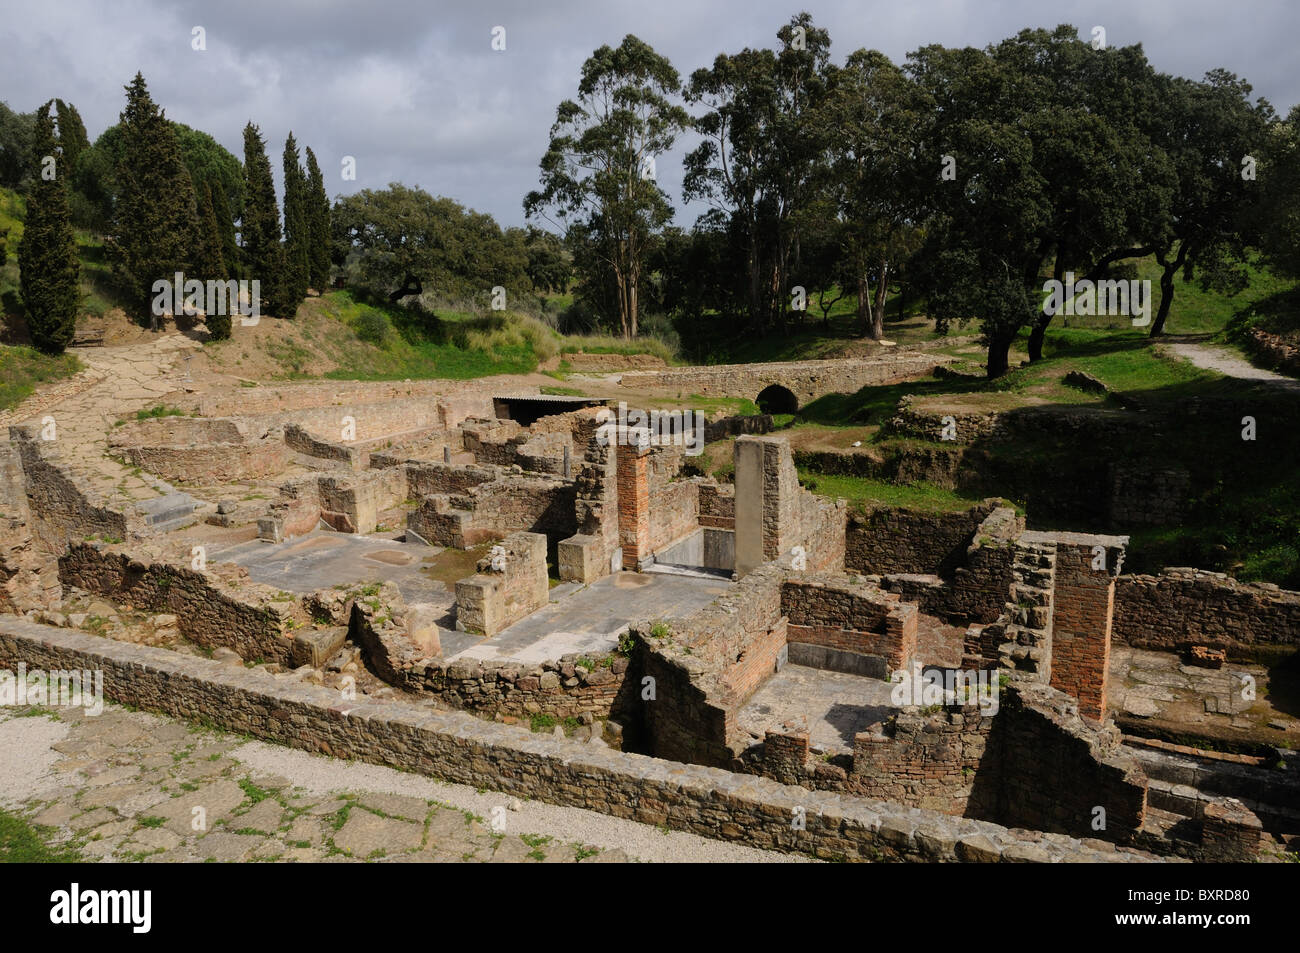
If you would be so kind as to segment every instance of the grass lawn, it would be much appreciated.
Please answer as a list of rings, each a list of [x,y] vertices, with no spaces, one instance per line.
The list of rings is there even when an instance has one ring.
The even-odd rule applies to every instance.
[[[964,511],[981,501],[982,497],[967,495],[921,482],[903,485],[859,477],[811,472],[801,468],[799,472],[801,483],[818,494],[830,498],[843,498],[852,504],[877,503],[931,512],[949,512]]]
[[[19,815],[0,808],[0,863],[72,863],[81,861],[80,853],[71,847],[53,845],[50,841],[50,830],[32,824]]]
[[[82,363],[73,355],[48,356],[28,347],[0,346],[0,410],[14,408],[28,397],[38,385],[66,378],[82,369]]]

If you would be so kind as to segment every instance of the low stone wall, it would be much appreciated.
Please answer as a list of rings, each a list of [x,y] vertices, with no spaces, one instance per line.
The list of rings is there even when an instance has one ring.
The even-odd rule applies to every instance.
[[[41,441],[34,428],[13,426],[9,431],[20,461],[33,534],[43,552],[57,556],[65,551],[70,541],[96,537],[123,540],[133,527],[131,519],[79,485],[71,468],[65,465],[55,441]]]
[[[1130,843],[1142,826],[1146,809],[1147,778],[1133,754],[1123,747],[1120,731],[1112,724],[1103,726],[1080,718],[1078,704],[1062,692],[1021,678],[1014,689],[1003,692],[990,743],[998,746],[1001,775],[997,813],[990,819],[1013,826]]]
[[[289,449],[310,457],[338,462],[352,469],[363,469],[369,465],[369,454],[354,446],[350,446],[342,442],[324,440],[314,436],[303,427],[295,423],[289,423],[284,426],[284,442]]]
[[[846,537],[845,569],[871,574],[917,573],[947,575],[964,562],[966,551],[981,523],[1001,504],[1001,500],[989,499],[965,511],[952,513],[934,513],[883,505],[850,512]]]
[[[31,669],[102,669],[106,696],[115,701],[183,719],[202,719],[221,728],[308,751],[404,769],[444,780],[762,847],[851,860],[1087,861],[1152,860],[1150,854],[1099,852],[1072,838],[1049,834],[1031,839],[996,825],[781,785],[771,781],[700,766],[683,765],[536,734],[454,712],[439,712],[403,703],[356,703],[325,687],[281,683],[272,676],[158,649],[118,643],[75,632],[8,619],[0,622],[0,664],[26,663]],[[790,822],[797,815],[807,819],[803,830]]]
[[[530,533],[515,533],[505,538],[489,557],[479,561],[477,574],[455,583],[457,627],[465,631],[485,636],[491,636],[547,604],[548,598],[548,582],[546,560],[547,541],[545,535]]]
[[[389,468],[380,470],[364,471],[337,477],[329,476],[318,478],[318,497],[320,504],[320,518],[338,532],[368,534],[375,531],[380,513],[398,506],[407,496],[407,482],[402,469]]]
[[[730,484],[718,484],[710,480],[697,479],[699,508],[698,521],[700,526],[705,527],[734,530],[735,526],[735,487]]]
[[[200,396],[194,407],[205,417],[252,415],[277,415],[308,409],[339,408],[345,405],[367,405],[396,400],[407,400],[435,408],[445,427],[453,427],[468,416],[492,416],[491,394],[480,381],[429,380],[364,382],[348,381],[307,382],[239,387]],[[536,393],[536,388],[511,382],[510,389],[516,394]]]
[[[263,478],[281,472],[291,459],[280,429],[251,426],[239,418],[199,418],[171,416],[161,418],[126,422],[109,432],[109,449],[136,466],[171,481],[205,484]]]
[[[285,600],[277,589],[248,581],[246,571],[235,567],[219,567],[230,574],[229,580],[217,575],[218,565],[212,565],[207,573],[186,568],[179,554],[172,554],[174,562],[148,555],[138,557],[120,548],[80,544],[72,546],[58,562],[61,582],[134,607],[176,615],[181,636],[205,648],[229,647],[245,659],[287,664],[291,662],[293,629],[307,623],[297,599]]]
[[[1300,348],[1282,337],[1259,328],[1252,328],[1243,342],[1246,350],[1256,358],[1258,363],[1292,376],[1300,376]]]
[[[843,577],[817,576],[786,579],[782,587],[781,610],[788,620],[787,640],[792,643],[805,643],[879,658],[884,666],[880,677],[888,677],[887,673],[907,668],[916,654],[918,610],[914,604],[900,602],[898,598],[872,585],[860,584]]]
[[[463,548],[516,531],[538,532],[557,539],[573,535],[576,528],[574,482],[543,476],[525,476],[520,473],[470,487],[463,493],[427,497],[408,518],[409,528],[431,544]]]
[[[1116,581],[1114,639],[1137,648],[1175,650],[1187,643],[1204,643],[1228,647],[1232,653],[1247,657],[1255,647],[1300,646],[1300,593],[1264,583],[1243,583],[1222,574],[1186,568],[1170,568],[1160,575],[1120,575]]]

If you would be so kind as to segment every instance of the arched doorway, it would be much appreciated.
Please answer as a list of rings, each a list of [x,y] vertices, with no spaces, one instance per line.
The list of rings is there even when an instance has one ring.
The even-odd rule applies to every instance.
[[[773,384],[763,389],[755,399],[762,413],[769,414],[792,414],[798,412],[799,402],[795,395],[787,388],[778,384]]]

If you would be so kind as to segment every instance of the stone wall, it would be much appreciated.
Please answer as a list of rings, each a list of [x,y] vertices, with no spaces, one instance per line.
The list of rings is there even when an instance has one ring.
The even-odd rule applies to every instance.
[[[1255,647],[1300,646],[1300,593],[1264,583],[1245,584],[1222,574],[1175,567],[1159,575],[1121,575],[1116,581],[1114,639],[1137,648],[1174,651],[1189,642],[1227,647],[1235,656],[1248,657]]]
[[[908,667],[916,653],[918,611],[914,604],[900,602],[896,596],[871,585],[856,583],[847,578],[825,575],[788,578],[782,587],[781,610],[788,620],[787,638],[790,643],[804,643],[879,658],[883,664],[878,676],[887,678],[889,673]]]
[[[1106,538],[1061,534],[1057,539],[1053,599],[1051,665],[1050,685],[1078,699],[1080,714],[1097,721],[1104,720],[1115,588],[1115,574],[1123,549],[1108,545]],[[1105,549],[1105,564],[1099,568],[1094,568],[1096,546]]]
[[[697,492],[699,507],[698,521],[700,526],[704,527],[735,530],[735,487],[731,484],[719,484],[711,480],[697,479],[698,488]]]
[[[135,526],[127,515],[111,508],[108,502],[93,497],[91,492],[78,485],[73,472],[62,460],[56,441],[41,441],[34,428],[10,427],[10,436],[17,450],[23,474],[31,531],[42,553],[61,555],[71,542],[94,537],[123,540]]]
[[[1007,825],[1129,843],[1142,826],[1146,809],[1147,778],[1132,753],[1123,747],[1120,731],[1112,724],[1104,726],[1082,719],[1075,701],[1053,689],[1021,678],[1012,690],[1004,691],[989,744],[997,745],[1001,772],[997,813],[991,819]],[[1098,807],[1104,810],[1104,830],[1094,826]]]
[[[649,504],[648,547],[652,554],[684,538],[699,528],[699,486],[696,481],[677,479],[685,453],[680,447],[655,447],[648,458],[647,469]]]
[[[513,533],[505,538],[489,557],[479,561],[477,574],[455,584],[457,627],[465,631],[485,636],[491,636],[547,604],[549,588],[546,561],[547,540],[544,535],[532,533]]]
[[[400,505],[407,497],[407,483],[405,474],[401,469],[390,468],[381,470],[365,471],[336,477],[328,476],[318,478],[318,496],[320,503],[320,518],[338,532],[368,534],[375,531],[380,513]]]
[[[622,569],[622,555],[619,549],[619,522],[616,448],[598,438],[594,431],[582,444],[586,449],[576,469],[574,478],[576,534],[557,545],[557,559],[560,577],[564,581],[590,583],[614,570],[614,561]]]
[[[176,615],[181,636],[205,648],[231,648],[245,659],[287,664],[291,661],[293,629],[307,623],[300,602],[275,589],[249,581],[245,569],[210,563],[207,573],[190,569],[181,553],[135,555],[118,547],[80,544],[72,546],[58,562],[61,582],[136,608]]]
[[[403,769],[463,784],[762,847],[853,860],[1087,861],[1121,859],[1115,855],[1091,849],[1074,838],[1051,835],[1029,839],[996,825],[796,788],[712,768],[677,764],[556,738],[534,735],[455,712],[439,712],[399,702],[347,703],[330,688],[278,682],[273,676],[153,648],[115,643],[80,633],[16,621],[0,621],[0,663],[48,669],[103,669],[105,693],[111,700],[180,718],[203,719],[224,729],[305,750]],[[805,830],[797,830],[790,819],[801,814],[807,818]],[[1123,859],[1150,860],[1149,854],[1122,854]]]
[[[325,440],[317,437],[295,422],[284,425],[284,443],[290,450],[318,459],[337,462],[355,470],[369,467],[369,453],[359,448],[337,440]]]
[[[279,429],[253,426],[237,418],[197,418],[173,416],[127,422],[109,432],[109,450],[132,464],[167,480],[204,484],[263,478],[283,471],[290,461],[290,452]]]
[[[621,375],[621,385],[634,390],[673,390],[683,393],[755,399],[762,390],[771,385],[783,386],[793,393],[801,405],[829,393],[854,393],[866,386],[896,383],[930,374],[936,366],[952,360],[944,356],[900,348],[888,354],[870,358],[662,368],[651,371],[628,371]]]
[[[950,575],[957,566],[963,563],[966,551],[980,525],[1000,504],[999,500],[990,499],[959,513],[932,513],[905,508],[880,505],[853,511],[849,515],[846,539],[845,568],[852,571],[883,575],[901,573]]]
[[[517,531],[545,533],[549,538],[563,538],[573,534],[575,527],[575,487],[573,482],[539,475],[528,477],[519,472],[473,486],[462,493],[426,497],[408,517],[409,528],[431,544],[464,548]]]
[[[26,483],[17,447],[14,442],[0,443],[0,611],[22,612],[29,608],[47,608],[60,599],[61,593],[56,562],[53,553],[42,552],[33,530],[31,513],[27,498]]]

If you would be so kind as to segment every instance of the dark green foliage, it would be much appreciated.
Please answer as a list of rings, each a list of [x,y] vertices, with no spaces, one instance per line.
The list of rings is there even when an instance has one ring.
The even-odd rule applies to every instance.
[[[287,297],[284,290],[283,274],[284,268],[279,212],[275,195],[271,169],[264,142],[256,125],[250,122],[244,130],[245,154],[244,166],[245,180],[245,201],[240,230],[243,247],[244,279],[260,281],[261,312],[277,316],[292,316],[292,312],[286,313]]]
[[[307,178],[306,198],[308,241],[309,284],[319,292],[324,292],[329,282],[331,247],[330,203],[325,188],[322,174],[313,151],[308,146],[305,150]]]
[[[294,308],[306,295],[310,274],[309,250],[310,238],[306,194],[306,177],[299,160],[299,153],[294,136],[290,133],[286,141],[283,154],[284,194],[284,247],[285,261],[284,284],[287,300]]]
[[[521,229],[504,233],[490,216],[467,210],[452,200],[395,183],[385,190],[365,190],[339,200],[331,214],[335,243],[335,260],[341,260],[351,252],[359,252],[358,276],[361,286],[394,302],[429,290],[445,299],[476,298],[485,303],[493,286],[505,287],[508,298],[527,295],[531,287],[527,274],[528,256]]]
[[[16,113],[0,101],[0,186],[17,189],[21,188],[24,180],[30,173],[30,163],[31,143],[35,118],[33,114]]]
[[[65,104],[63,100],[56,99],[58,138],[60,148],[69,170],[75,169],[78,158],[85,149],[90,148],[84,124],[76,108],[71,104]]]
[[[552,233],[534,226],[529,226],[524,240],[528,255],[527,274],[535,290],[558,293],[566,291],[573,276],[572,256],[567,252],[561,239]]]
[[[1300,277],[1300,105],[1292,108],[1285,122],[1275,123],[1267,142],[1258,183],[1264,187],[1265,196],[1260,211],[1261,245],[1268,263],[1274,269],[1289,276]]]
[[[37,113],[32,142],[33,169],[23,238],[19,247],[20,286],[32,343],[38,350],[51,354],[61,353],[73,339],[79,298],[79,265],[70,217],[67,176],[58,173],[58,160],[51,101]],[[46,177],[43,158],[55,156],[55,175]]]
[[[212,188],[209,182],[215,220],[219,239],[222,259],[226,267],[227,276],[233,278],[238,277],[239,249],[236,240],[234,218],[227,200],[226,190],[222,187]]]
[[[99,231],[106,231],[111,220],[118,191],[117,170],[123,156],[124,144],[122,126],[118,124],[107,129],[78,159],[74,184],[78,198],[84,203],[84,210],[73,208],[79,212],[78,221],[86,227]],[[207,134],[178,122],[167,120],[178,140],[184,161],[194,183],[205,182],[219,183],[222,196],[214,195],[214,204],[220,212],[220,202],[224,201],[230,212],[231,223],[238,218],[242,209],[244,189],[243,174],[239,160]]]
[[[122,158],[117,171],[118,193],[108,251],[117,278],[126,295],[125,308],[137,318],[151,314],[153,283],[160,280],[172,281],[174,273],[187,271],[197,239],[197,212],[193,184],[183,158],[176,133],[159,108],[151,100],[143,77],[138,73],[127,91],[128,103],[121,117],[123,140]]]
[[[227,276],[227,268],[223,259],[220,237],[211,186],[205,183],[199,210],[199,238],[192,275],[201,280],[224,280]],[[205,322],[214,340],[230,338],[232,323],[229,302],[223,313],[207,314]]]
[[[529,218],[552,211],[565,223],[567,231],[580,226],[591,255],[574,261],[591,263],[577,268],[587,297],[603,296],[607,287],[613,287],[620,332],[627,338],[637,335],[641,295],[648,281],[647,263],[658,237],[673,215],[671,205],[651,165],[672,147],[677,134],[689,123],[689,115],[673,101],[680,91],[680,77],[669,61],[630,33],[617,48],[602,45],[583,65],[577,100],[566,100],[558,106],[548,148],[540,163],[541,189],[530,193],[523,203]]]

